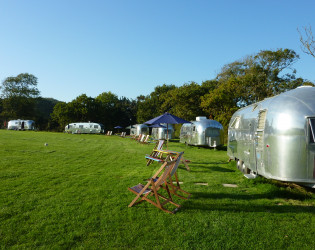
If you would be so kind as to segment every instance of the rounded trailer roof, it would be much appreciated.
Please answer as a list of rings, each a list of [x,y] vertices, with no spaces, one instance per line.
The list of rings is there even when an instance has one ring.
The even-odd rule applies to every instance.
[[[258,113],[264,110],[268,111],[267,112],[266,119],[266,125],[274,131],[274,133],[282,134],[283,133],[293,133],[292,131],[300,130],[299,134],[300,133],[304,133],[305,121],[305,117],[315,117],[315,87],[304,86],[282,93],[273,97],[267,98],[262,101],[255,103],[240,109],[234,113],[232,117],[230,122],[232,122],[234,117],[239,115],[253,118],[258,117]]]
[[[31,122],[35,122],[32,120],[28,120],[18,119],[16,120],[11,120],[8,122],[26,122],[30,121]]]
[[[204,127],[204,128],[209,127],[221,129],[223,129],[223,125],[217,121],[215,120],[208,119],[204,119],[204,120],[197,121],[193,121],[190,123],[186,123],[182,125],[185,126],[192,126],[192,125]]]
[[[299,87],[295,89],[285,92],[273,97],[267,99],[261,102],[261,109],[268,108],[268,112],[283,113],[290,114],[294,115],[313,116],[315,115],[315,87],[306,86],[302,87]]]
[[[248,109],[251,108],[254,110],[258,107],[258,109],[272,108],[275,111],[279,111],[283,112],[283,110],[293,111],[293,110],[297,110],[301,111],[301,108],[309,110],[309,112],[315,113],[315,87],[307,86],[302,86],[297,88],[280,94],[272,97],[269,97],[263,100],[249,105],[245,107],[241,108],[233,114],[239,113]],[[289,106],[289,110],[288,109]]]

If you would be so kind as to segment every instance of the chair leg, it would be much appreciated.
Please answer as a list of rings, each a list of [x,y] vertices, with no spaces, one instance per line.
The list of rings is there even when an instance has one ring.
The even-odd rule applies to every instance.
[[[190,169],[185,159],[182,157],[181,161],[185,166],[188,172],[189,170],[190,172]]]

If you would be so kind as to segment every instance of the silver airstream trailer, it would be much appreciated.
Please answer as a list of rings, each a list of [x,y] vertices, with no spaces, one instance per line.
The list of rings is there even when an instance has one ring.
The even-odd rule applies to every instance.
[[[8,122],[8,130],[34,130],[35,128],[35,122],[32,120],[22,120],[18,119],[20,120],[12,120]]]
[[[65,132],[75,134],[83,134],[81,133],[89,134],[93,134],[104,133],[104,127],[103,125],[99,123],[87,122],[79,122],[75,123],[71,123],[65,126]]]
[[[232,159],[237,161],[238,168],[249,178],[253,178],[258,175],[277,180],[289,182],[293,182],[308,186],[315,187],[315,88],[306,86],[294,89],[243,108],[234,113],[229,123],[228,138],[228,156]]]
[[[137,135],[144,134],[148,135],[149,133],[149,127],[147,125],[143,124],[134,124],[136,125],[132,125],[130,129],[130,135]]]
[[[201,117],[196,117],[196,121],[192,121],[191,123],[184,123],[181,128],[180,135],[180,142],[185,143],[190,145],[201,146],[216,147],[224,143],[224,139],[223,126],[218,122],[214,120],[208,119],[206,117],[200,116]]]
[[[152,129],[151,136],[155,139],[172,139],[174,136],[174,129],[172,125],[170,124],[160,124],[163,126],[159,127],[153,127]]]

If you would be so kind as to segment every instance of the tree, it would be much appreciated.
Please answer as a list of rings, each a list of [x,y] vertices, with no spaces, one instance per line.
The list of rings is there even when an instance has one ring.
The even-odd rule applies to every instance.
[[[171,90],[175,89],[177,87],[174,85],[168,85],[164,84],[161,86],[157,86],[154,90],[150,95],[146,96],[140,95],[142,96],[137,97],[137,121],[138,123],[142,123],[153,118],[154,117],[160,115],[165,112],[168,111],[168,107],[162,105],[165,100],[167,97],[167,93]]]
[[[105,129],[112,130],[116,125],[117,121],[118,111],[117,106],[119,102],[119,99],[117,95],[112,93],[113,92],[107,91],[109,92],[104,92],[99,95],[96,97],[96,101],[98,101],[100,105],[99,116],[99,120],[105,127]]]
[[[313,37],[311,26],[307,27],[303,27],[303,34],[298,28],[298,30],[300,37],[300,41],[302,45],[301,47],[302,47],[303,52],[312,56],[315,57],[315,44],[314,35]]]
[[[51,116],[53,122],[57,122],[59,125],[59,130],[62,131],[67,124],[75,122],[84,122],[93,121],[98,122],[96,117],[99,113],[99,105],[97,101],[93,98],[89,97],[84,94],[82,94],[72,101],[68,103],[62,102],[57,103],[54,107]]]
[[[218,87],[201,97],[201,102],[200,106],[206,111],[209,116],[218,121],[223,125],[226,129],[229,123],[229,121],[234,112],[237,111],[243,102],[242,97],[244,90],[240,87],[240,83],[235,77],[231,77],[217,86]]]
[[[89,97],[85,94],[82,94],[68,104],[68,107],[71,111],[73,116],[72,119],[76,121],[88,122],[89,121],[93,122],[98,121],[99,117],[100,106],[100,102],[95,99],[91,97]]]
[[[312,84],[300,78],[296,79],[295,75],[296,71],[291,66],[300,58],[293,50],[287,49],[279,49],[275,51],[265,50],[253,55],[224,66],[217,77],[218,83],[217,87],[202,97],[201,105],[204,110],[214,116],[214,118],[220,122],[226,127],[232,114],[239,108],[278,94],[305,84]]]
[[[15,77],[9,77],[4,80],[0,88],[2,92],[1,96],[3,99],[3,110],[1,116],[7,119],[21,118],[26,119],[33,119],[35,115],[35,110],[34,110],[36,99],[39,95],[40,92],[37,88],[37,79],[34,75],[26,73],[22,73]]]
[[[44,98],[40,97],[36,99],[35,110],[36,115],[35,120],[36,127],[40,129],[41,130],[47,130],[52,124],[50,120],[51,118],[50,116],[53,111],[54,107],[59,101],[55,99],[51,98]],[[51,129],[54,129],[54,127],[51,127]]]
[[[216,86],[216,81],[208,81],[200,85],[194,82],[188,83],[176,88],[169,90],[163,97],[163,102],[161,105],[162,109],[168,110],[173,114],[184,119],[189,120],[194,120],[196,116],[207,116],[207,112],[201,108],[200,103],[201,105],[201,96],[203,96]]]
[[[115,120],[116,120],[116,126],[119,125],[125,127],[135,123],[136,121],[137,104],[136,100],[131,100],[125,97],[121,97],[119,100],[117,107],[117,111],[118,115]]]

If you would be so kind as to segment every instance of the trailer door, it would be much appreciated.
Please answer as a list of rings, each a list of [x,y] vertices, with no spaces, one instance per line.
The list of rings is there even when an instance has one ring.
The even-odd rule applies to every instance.
[[[256,172],[258,172],[262,170],[263,173],[264,171],[264,161],[263,163],[264,155],[264,133],[265,125],[267,110],[261,110],[258,115],[258,122],[256,131],[255,136],[255,141],[256,149],[255,147],[256,166]]]
[[[311,117],[309,118],[308,119],[308,171],[306,174],[306,178],[315,180],[315,117]],[[315,188],[315,185],[312,187]]]
[[[196,127],[197,126],[193,125],[191,134],[190,143],[194,145],[198,144],[197,143],[197,134]]]

